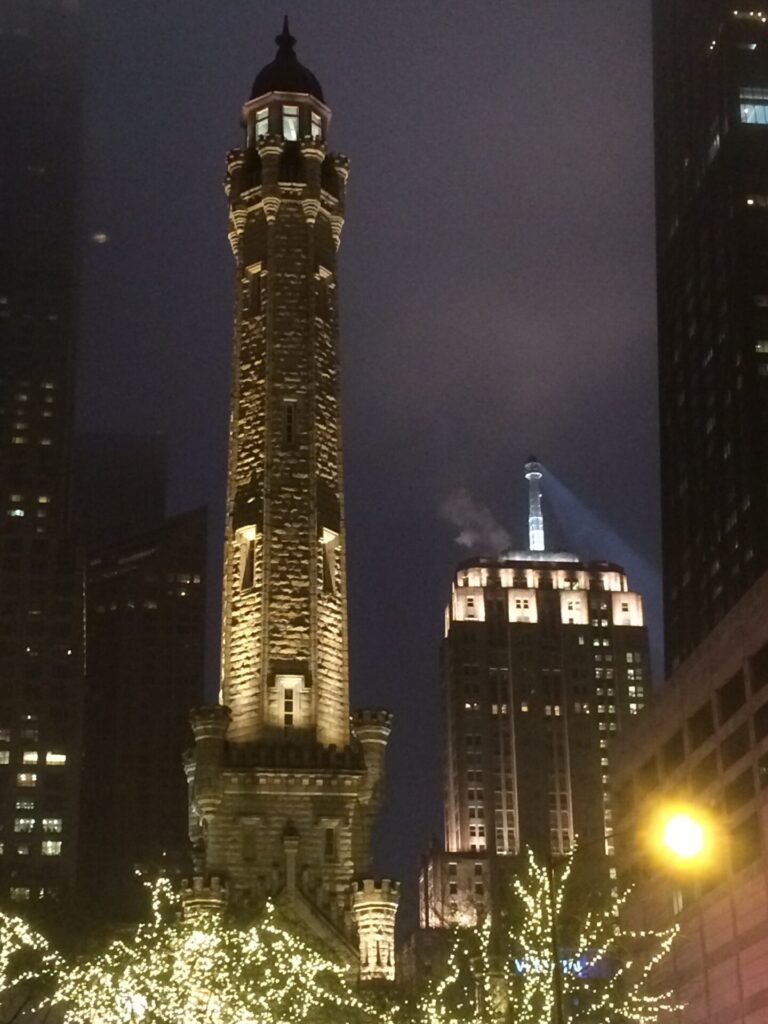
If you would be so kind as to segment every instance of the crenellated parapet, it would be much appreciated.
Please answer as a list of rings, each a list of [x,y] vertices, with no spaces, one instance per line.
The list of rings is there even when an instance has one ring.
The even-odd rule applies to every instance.
[[[359,977],[362,982],[391,981],[395,979],[395,921],[400,895],[400,883],[394,880],[365,878],[357,881],[353,887],[353,914],[357,929],[360,961]]]
[[[364,752],[367,780],[366,788],[362,796],[365,801],[373,803],[376,810],[383,799],[383,791],[386,751],[392,727],[393,715],[384,709],[359,709],[354,712],[352,719],[354,735]]]
[[[228,903],[228,890],[224,880],[216,876],[208,877],[197,875],[192,878],[183,882],[181,896],[183,913],[186,919],[192,921],[208,915],[222,916]]]

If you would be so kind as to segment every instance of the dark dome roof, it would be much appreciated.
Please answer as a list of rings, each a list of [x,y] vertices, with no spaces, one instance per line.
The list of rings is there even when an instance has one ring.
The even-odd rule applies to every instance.
[[[299,62],[294,52],[295,38],[289,33],[287,16],[284,21],[282,33],[274,39],[278,46],[278,51],[274,60],[263,68],[255,78],[251,92],[251,99],[270,92],[289,92],[310,94],[322,102],[323,98],[322,88],[313,73]]]

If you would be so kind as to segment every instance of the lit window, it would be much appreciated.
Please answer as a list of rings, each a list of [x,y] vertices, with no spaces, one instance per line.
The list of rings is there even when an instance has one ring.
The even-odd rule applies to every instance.
[[[0,765],[8,765],[10,762],[10,752],[7,750],[0,750]]]
[[[46,765],[53,765],[57,766],[66,764],[67,758],[65,753],[47,752],[46,757]]]
[[[29,833],[33,831],[35,824],[35,818],[15,818],[14,831],[17,833]]]
[[[16,810],[23,810],[30,811],[34,810],[35,806],[35,801],[28,799],[22,799],[16,801]]]
[[[740,89],[740,118],[742,123],[747,124],[768,125],[768,89],[762,88],[748,87]]]
[[[41,847],[41,851],[44,856],[60,856],[62,849],[62,842],[59,840],[44,840]]]
[[[257,110],[255,123],[256,129],[256,137],[260,138],[268,135],[269,129],[269,112],[268,108],[265,108],[258,111]]]
[[[527,702],[522,702],[521,705],[521,712],[528,712],[529,708],[529,706]]]
[[[313,111],[311,114],[311,134],[313,139],[318,139],[322,138],[322,120],[319,114]]]
[[[38,753],[35,751],[24,751],[22,756],[22,760],[23,764],[38,764]]]
[[[38,496],[38,503],[42,504],[46,504],[50,502],[50,497],[47,495],[42,495]]]
[[[768,340],[760,340],[755,342],[755,353],[763,355],[768,355]]]
[[[284,690],[284,726],[292,726],[294,721],[294,690],[291,688]]]
[[[42,828],[44,832],[51,833],[62,833],[63,821],[61,818],[42,818]]]
[[[17,774],[16,781],[17,786],[21,788],[31,788],[37,786],[37,773],[22,772]]]
[[[284,139],[288,141],[294,141],[298,140],[299,134],[299,110],[298,106],[288,105],[283,105],[282,112],[283,134]]]
[[[26,887],[11,887],[10,892],[10,899],[15,902],[22,902],[30,900],[30,889]]]

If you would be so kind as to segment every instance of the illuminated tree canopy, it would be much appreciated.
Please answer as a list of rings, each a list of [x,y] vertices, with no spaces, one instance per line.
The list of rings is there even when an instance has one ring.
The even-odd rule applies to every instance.
[[[559,986],[567,1024],[656,1024],[662,1013],[677,1009],[669,993],[655,991],[650,975],[669,950],[676,932],[631,932],[620,926],[620,911],[627,894],[614,893],[603,908],[586,912],[569,934],[569,946],[553,953],[571,867],[569,861],[557,878],[530,856],[511,881],[511,903],[518,909],[508,927],[457,930],[445,968],[417,994],[374,993],[354,987],[340,964],[326,958],[300,937],[282,927],[270,906],[255,925],[241,928],[212,911],[182,915],[180,898],[164,879],[153,886],[151,920],[109,943],[102,952],[70,963],[50,948],[45,939],[17,917],[0,914],[0,1021],[20,1020],[52,1010],[63,1024],[365,1024],[541,1024],[552,1020]]]
[[[500,934],[488,926],[475,930],[457,930],[443,976],[433,982],[411,1012],[411,1021],[427,1024],[495,1024],[504,1020],[516,1024],[546,1024],[553,1020],[557,988],[552,924],[562,921],[572,862],[569,858],[553,886],[547,869],[528,854],[524,870],[511,879],[513,901],[519,912],[512,919],[515,923]],[[565,1020],[570,1024],[656,1024],[663,1014],[679,1009],[670,992],[657,992],[650,976],[669,951],[678,929],[661,932],[636,932],[622,928],[620,914],[629,892],[614,892],[601,908],[588,911],[569,929],[569,947],[558,946],[559,976]]]
[[[64,1024],[291,1024],[302,1021],[335,1024],[366,1024],[382,1020],[378,1008],[366,1002],[346,981],[342,967],[321,955],[298,936],[280,927],[270,907],[257,925],[243,929],[226,922],[216,913],[199,913],[186,920],[180,912],[179,898],[162,879],[153,889],[151,921],[138,927],[129,937],[116,939],[100,954],[69,965],[48,949],[46,941],[16,918],[0,918],[0,978],[7,1002],[25,998],[27,1014],[57,1006]],[[30,953],[36,957],[31,965],[23,966]]]

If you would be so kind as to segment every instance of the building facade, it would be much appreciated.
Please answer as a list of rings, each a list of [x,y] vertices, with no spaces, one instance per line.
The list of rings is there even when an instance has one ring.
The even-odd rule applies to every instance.
[[[0,901],[62,900],[70,888],[75,871],[82,667],[81,658],[82,592],[69,531],[69,479],[78,266],[78,193],[81,128],[80,30],[76,4],[68,0],[7,0],[0,10],[0,175]]]
[[[768,704],[768,574],[755,584],[669,680],[649,709],[623,737],[615,767],[617,861],[622,879],[635,885],[629,910],[635,925],[662,928],[677,923],[681,932],[661,970],[659,985],[672,987],[683,1006],[675,1018],[677,1024],[762,1024],[768,1017]],[[710,819],[710,863],[700,872],[673,873],[641,840],[651,827],[659,808],[681,804]]]
[[[384,757],[391,717],[384,711],[360,711],[350,726],[342,465],[339,398],[336,252],[343,223],[348,160],[327,150],[326,141],[331,115],[316,77],[298,62],[286,23],[275,60],[260,72],[242,112],[244,147],[229,153],[226,182],[230,213],[229,234],[236,264],[236,304],[226,525],[220,705],[194,714],[195,754],[189,764],[192,837],[203,886],[214,876],[225,880],[231,900],[244,904],[272,896],[285,914],[304,924],[364,978],[394,976],[393,922],[398,886],[371,879],[371,826],[382,797]]]
[[[532,460],[526,467],[530,495],[529,550],[464,561],[457,570],[445,619],[445,635],[441,651],[445,849],[433,852],[421,871],[421,927],[471,924],[493,904],[493,890],[516,857],[530,847],[540,858],[567,855],[578,842],[595,850],[595,863],[613,852],[613,815],[610,788],[614,739],[645,705],[650,688],[648,642],[641,595],[631,591],[622,568],[608,562],[581,562],[575,555],[545,550],[539,464]]]
[[[669,669],[676,668],[768,567],[768,540],[763,526],[768,515],[768,31],[767,12],[737,9],[727,0],[656,0],[653,6],[654,40],[658,303],[665,634]]]
[[[82,773],[81,828],[84,837],[79,856],[80,896],[93,916],[110,919],[137,917],[145,910],[146,898],[136,872],[188,874],[188,800],[182,758],[192,741],[188,711],[201,703],[203,694],[206,540],[206,510],[202,509],[171,519],[155,530],[88,552],[85,575],[86,611],[86,681]],[[93,878],[102,882],[94,892]]]

